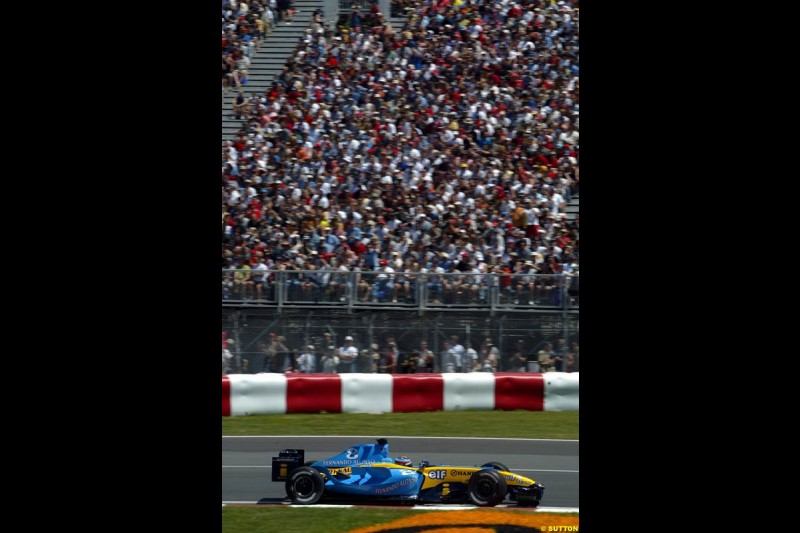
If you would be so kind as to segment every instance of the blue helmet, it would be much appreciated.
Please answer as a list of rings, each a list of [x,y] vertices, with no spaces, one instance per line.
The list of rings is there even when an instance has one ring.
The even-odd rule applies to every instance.
[[[408,466],[412,466],[412,461],[406,456],[400,456],[396,458],[395,459],[395,463],[399,465]]]

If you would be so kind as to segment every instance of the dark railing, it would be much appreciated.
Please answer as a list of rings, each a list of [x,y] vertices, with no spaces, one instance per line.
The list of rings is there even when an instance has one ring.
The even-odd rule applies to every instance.
[[[350,308],[391,307],[425,309],[475,309],[530,310],[534,309],[559,310],[575,310],[579,309],[578,274],[531,274],[417,273],[405,272],[310,270],[248,270],[222,269],[222,305],[327,306]]]

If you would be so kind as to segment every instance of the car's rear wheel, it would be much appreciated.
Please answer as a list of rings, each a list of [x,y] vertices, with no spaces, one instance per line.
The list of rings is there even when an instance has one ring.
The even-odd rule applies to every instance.
[[[495,506],[503,501],[507,493],[507,485],[506,481],[498,471],[489,469],[476,472],[470,477],[468,484],[468,492],[469,500],[475,505],[483,507],[488,507]]]
[[[508,467],[502,463],[498,462],[489,462],[482,465],[482,469],[484,467],[490,467],[499,470],[505,471],[509,471]]]
[[[304,466],[297,468],[290,473],[287,479],[285,486],[287,495],[293,503],[307,505],[317,503],[321,498],[324,492],[324,483],[323,479],[318,471],[310,467]]]

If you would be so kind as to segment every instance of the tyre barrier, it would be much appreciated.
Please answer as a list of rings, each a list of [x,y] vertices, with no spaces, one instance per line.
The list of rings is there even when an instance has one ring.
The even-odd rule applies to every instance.
[[[233,374],[222,378],[222,416],[241,416],[257,414],[314,413],[369,413],[484,410],[579,411],[579,373],[550,372],[546,373],[487,373],[478,372],[462,374],[451,373],[437,374],[283,374],[272,373],[250,374]]]

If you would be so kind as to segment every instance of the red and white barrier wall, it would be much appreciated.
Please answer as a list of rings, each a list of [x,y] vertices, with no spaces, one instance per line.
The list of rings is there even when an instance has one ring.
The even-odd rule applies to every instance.
[[[339,412],[348,413],[369,413],[472,410],[578,411],[579,374],[554,372],[546,373],[475,373],[416,374],[396,375],[382,374],[235,374],[222,378],[222,416],[237,416],[255,414]]]

